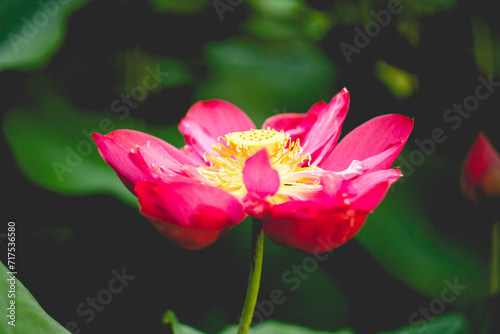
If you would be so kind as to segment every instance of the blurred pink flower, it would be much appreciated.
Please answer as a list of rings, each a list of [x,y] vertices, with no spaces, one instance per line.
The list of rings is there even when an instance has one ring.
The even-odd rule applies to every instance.
[[[478,189],[487,196],[492,197],[500,197],[500,156],[488,139],[481,131],[477,137],[468,153],[464,163],[461,178],[461,187],[466,196],[476,203],[478,200]]]
[[[389,169],[403,147],[413,127],[413,121],[405,116],[394,114],[379,116],[363,124],[347,135],[337,144],[343,121],[348,111],[349,95],[345,88],[328,103],[318,102],[305,114],[280,114],[266,119],[262,130],[257,130],[250,118],[236,106],[221,100],[201,101],[193,105],[179,124],[179,130],[184,136],[187,145],[180,150],[158,138],[137,131],[117,130],[106,135],[92,134],[101,155],[116,172],[126,187],[138,197],[141,211],[165,237],[188,249],[200,249],[208,246],[249,215],[262,219],[265,233],[274,243],[311,253],[324,253],[346,242],[361,228],[367,216],[382,200],[390,186],[401,174],[398,169]]]

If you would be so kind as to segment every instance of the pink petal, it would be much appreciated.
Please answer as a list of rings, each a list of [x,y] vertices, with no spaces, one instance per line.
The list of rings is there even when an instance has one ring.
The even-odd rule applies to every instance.
[[[322,180],[325,188],[325,194],[313,200],[303,201],[292,201],[272,206],[264,217],[264,231],[271,241],[277,244],[311,253],[323,253],[337,247],[351,239],[360,229],[369,213],[378,205],[385,195],[389,187],[401,174],[397,169],[390,169],[364,174],[353,181],[343,180],[341,176],[334,173],[326,173]]]
[[[97,145],[99,153],[103,158],[115,171],[124,184],[130,191],[134,193],[134,185],[139,182],[144,181],[153,181],[149,174],[141,169],[130,159],[129,155],[130,151],[118,144],[112,139],[94,132],[92,136]]]
[[[144,172],[151,176],[151,178],[157,181],[169,182],[169,177],[183,174],[183,165],[176,160],[169,154],[168,154],[158,142],[148,141],[135,149],[134,148],[130,154],[131,160]],[[192,167],[191,165],[185,165]]]
[[[197,154],[194,150],[190,145],[185,145],[184,147],[180,148],[180,151],[190,158],[191,160],[195,162],[196,166],[208,166],[211,164],[207,161],[205,161],[204,157]]]
[[[347,114],[350,99],[349,94],[345,87],[343,90],[334,96],[328,105],[325,105],[321,108],[317,107],[314,111],[317,115],[317,119],[305,137],[302,146],[305,152],[311,154],[313,163],[313,165],[318,165],[330,153],[337,142],[338,138],[340,135],[342,124]]]
[[[345,179],[352,179],[358,176],[363,174],[370,169],[362,162],[357,160],[353,160],[350,165],[346,170],[339,172],[331,172],[337,174],[341,176]]]
[[[212,145],[217,144],[218,138],[232,132],[245,131],[256,128],[251,119],[241,110],[229,102],[218,100],[210,100],[208,101],[200,101],[193,105],[179,124],[179,130],[185,137],[186,142],[198,155],[202,157],[204,153],[210,151]]]
[[[352,181],[352,185],[357,191],[355,196],[348,198],[352,208],[358,210],[362,210],[370,212],[381,202],[385,195],[391,184],[395,182],[403,174],[397,169],[391,169],[387,170],[381,170],[365,174]]]
[[[312,156],[313,165],[317,165],[329,153],[335,145],[340,134],[342,123],[347,113],[349,105],[349,94],[346,88],[334,96],[328,105],[322,100],[311,107],[307,114],[281,114],[268,118],[263,125],[263,130],[269,127],[278,131],[282,130],[289,133],[293,141],[299,139],[304,151]]]
[[[301,144],[304,140],[304,137],[317,119],[317,113],[310,111],[306,114],[295,114],[291,113],[283,114],[279,114],[268,118],[263,124],[262,129],[267,129],[268,127],[277,131],[281,131],[282,130],[290,134],[292,140],[300,139]],[[311,108],[311,110],[320,105],[326,105],[326,102],[321,101]]]
[[[385,150],[378,154],[365,159],[362,162],[366,169],[366,171],[374,171],[386,168],[388,161],[394,161],[401,151],[404,146],[406,142],[401,142],[392,146],[390,146]]]
[[[274,206],[269,215],[265,218],[263,227],[266,235],[270,240],[276,244],[314,254],[318,254],[326,252],[341,245],[351,238],[361,227],[367,215],[367,212],[361,211],[348,210],[347,206],[330,207],[324,203],[316,201],[298,201],[295,203],[286,203]]]
[[[489,196],[500,196],[500,155],[492,145],[484,133],[480,132],[469,151],[465,160],[461,177],[461,187],[465,194],[473,201],[477,201],[477,188],[480,188],[482,192]]]
[[[157,185],[145,182],[141,182],[134,187],[139,199],[142,214],[147,217],[154,226],[168,239],[187,249],[200,249],[208,246],[244,219],[245,215],[241,204],[235,197],[218,188],[201,184],[179,182],[161,185]]]
[[[267,196],[273,196],[278,191],[280,184],[279,173],[274,169],[271,166],[267,150],[264,148],[259,151],[254,155],[247,159],[242,171],[244,184],[249,194],[253,197],[264,198]]]
[[[269,210],[270,206],[265,197],[276,195],[280,185],[280,180],[278,172],[274,169],[271,166],[267,150],[264,148],[259,151],[254,155],[246,160],[242,173],[245,186],[248,193],[242,200],[246,213],[258,218],[262,218],[263,214]]]
[[[179,125],[179,130],[184,136],[185,140],[187,144],[184,148],[184,150],[188,150],[194,152],[197,157],[196,160],[200,162],[204,161],[203,157],[206,152],[211,152],[213,145],[217,145],[217,138],[214,139],[212,136],[206,133],[201,125],[190,119],[183,119]],[[207,165],[206,161],[204,164]]]
[[[110,138],[116,143],[121,146],[128,151],[135,148],[140,145],[149,141],[154,142],[160,146],[170,155],[177,161],[182,164],[186,164],[196,166],[196,167],[200,165],[195,162],[183,152],[173,146],[162,140],[158,138],[142,132],[131,130],[120,129],[107,134],[106,137]]]
[[[161,178],[162,174],[158,166],[168,167],[170,171],[175,170],[179,170],[181,164],[198,166],[199,165],[184,153],[162,140],[153,136],[138,131],[128,130],[116,130],[104,136],[97,133],[92,134],[101,155],[104,159],[115,171],[126,187],[134,194],[134,185],[138,182],[145,181],[152,182]]]
[[[371,166],[371,170],[378,170],[388,168],[394,161],[400,152],[407,140],[413,127],[413,120],[405,116],[394,114],[390,114],[374,118],[358,127],[344,137],[328,156],[319,165],[321,168],[334,171],[341,171],[346,169],[353,160],[359,160],[367,165]]]

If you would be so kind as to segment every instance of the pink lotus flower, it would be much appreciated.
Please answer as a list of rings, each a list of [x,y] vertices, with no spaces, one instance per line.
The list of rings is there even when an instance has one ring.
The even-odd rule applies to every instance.
[[[212,243],[249,215],[262,219],[265,233],[274,243],[312,253],[324,253],[346,242],[361,228],[367,216],[384,197],[389,187],[401,174],[398,169],[388,169],[402,149],[413,127],[413,121],[405,116],[392,114],[377,117],[358,127],[337,144],[343,121],[347,114],[349,103],[349,92],[345,88],[328,103],[320,101],[305,114],[279,114],[266,120],[261,130],[257,130],[250,118],[236,106],[221,100],[202,101],[193,105],[180,123],[179,129],[186,139],[186,146],[180,150],[157,138],[137,131],[117,130],[106,135],[92,134],[101,155],[116,172],[123,182],[138,198],[142,214],[167,238],[188,249],[201,249]]]
[[[464,163],[461,179],[461,184],[463,192],[473,201],[478,202],[477,190],[479,189],[485,195],[489,197],[500,197],[500,156],[488,139],[481,131],[477,137],[468,153]]]

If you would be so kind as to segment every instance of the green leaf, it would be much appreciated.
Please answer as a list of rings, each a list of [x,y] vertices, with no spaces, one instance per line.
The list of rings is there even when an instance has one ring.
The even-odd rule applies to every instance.
[[[277,0],[273,1],[257,0],[252,0],[251,2],[253,9],[257,11],[262,15],[267,15],[284,18],[287,18],[299,16],[301,14],[301,10],[305,9],[304,2],[297,0]]]
[[[408,285],[431,298],[441,298],[441,293],[447,286],[446,281],[453,283],[456,279],[458,284],[468,286],[461,291],[453,303],[453,307],[468,309],[478,304],[487,294],[488,271],[486,259],[474,248],[463,240],[454,239],[446,235],[436,233],[435,224],[427,214],[427,210],[422,201],[428,191],[419,187],[429,184],[430,177],[444,177],[452,171],[454,166],[444,161],[435,154],[426,158],[425,163],[418,167],[414,172],[403,171],[407,176],[393,184],[386,197],[370,216],[357,236],[357,240],[367,249],[388,272]],[[408,169],[408,151],[403,151],[399,159],[402,169]]]
[[[380,333],[378,334],[463,334],[468,333],[469,324],[467,318],[463,314],[456,312],[458,313],[448,313],[428,320],[420,321],[396,330]]]
[[[415,4],[415,7],[419,6],[420,11],[423,13],[429,14],[433,14],[442,11],[448,11],[456,7],[456,0],[424,0],[426,1],[421,1],[417,4]]]
[[[189,1],[177,0],[149,0],[150,5],[152,6],[155,11],[160,12],[173,13],[186,15],[200,12],[206,9],[212,1],[208,0],[193,0]]]
[[[69,334],[70,332],[48,315],[31,294],[17,278],[10,280],[11,276],[8,274],[9,270],[0,261],[0,292],[2,296],[0,299],[0,307],[3,315],[0,324],[0,332],[3,334],[31,333],[44,334]],[[8,316],[11,314],[15,316],[14,327],[8,323],[14,319]],[[9,297],[10,291],[14,291],[15,296]],[[15,311],[8,310],[9,307],[15,307]],[[13,286],[11,282],[16,282]]]
[[[473,39],[473,46],[475,62],[477,67],[483,75],[487,76],[494,72],[494,58],[495,60],[494,51],[493,40],[491,32],[486,22],[478,17],[473,16],[471,20],[472,31]]]
[[[164,128],[152,128],[130,118],[121,119],[119,115],[108,111],[104,113],[87,112],[77,109],[66,100],[55,93],[50,84],[44,77],[38,77],[30,83],[32,87],[34,104],[17,106],[7,112],[3,125],[3,129],[9,145],[20,168],[27,177],[39,186],[64,194],[83,195],[104,193],[113,195],[133,206],[137,205],[136,198],[126,189],[110,166],[106,164],[99,154],[96,146],[90,136],[92,132],[106,133],[120,128],[133,129],[149,133],[166,140],[175,145],[181,145],[183,140],[175,125]]]
[[[250,328],[249,334],[354,334],[353,330],[347,329],[342,329],[338,331],[318,331],[300,326],[292,324],[283,323],[273,320],[266,320]],[[233,334],[237,333],[238,325],[231,325],[224,328],[219,334]]]
[[[210,79],[199,89],[196,99],[201,100],[215,98],[224,99],[235,104],[250,115],[257,126],[261,125],[267,117],[277,113],[286,112],[294,112],[305,113],[315,103],[319,100],[330,100],[336,92],[333,88],[333,80],[337,69],[314,44],[307,40],[295,39],[276,42],[262,42],[248,39],[238,38],[209,44],[206,51],[210,69]]]
[[[40,66],[47,62],[61,45],[66,29],[66,22],[69,15],[90,0],[49,1],[25,0],[27,1],[9,1],[0,8],[0,70],[5,69],[13,69],[30,68]]]
[[[191,327],[180,323],[175,314],[172,310],[168,310],[165,314],[163,318],[163,323],[169,326],[173,334],[202,334],[204,333],[200,331]]]
[[[391,92],[395,98],[400,99],[407,98],[415,93],[418,89],[418,79],[416,75],[405,71],[401,69],[388,64],[383,61],[377,61],[375,64],[375,73],[380,82],[384,84]]]

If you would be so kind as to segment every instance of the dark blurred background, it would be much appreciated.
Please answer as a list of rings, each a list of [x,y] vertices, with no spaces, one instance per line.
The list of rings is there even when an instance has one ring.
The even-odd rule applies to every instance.
[[[250,249],[250,223],[246,220],[215,244],[197,252],[184,250],[168,242],[138,213],[135,201],[100,157],[88,134],[126,127],[154,134],[181,148],[184,142],[176,127],[191,105],[201,99],[223,99],[238,105],[260,126],[267,117],[280,113],[303,113],[318,100],[329,100],[345,86],[351,94],[351,104],[342,135],[380,114],[399,113],[415,119],[415,128],[397,164],[405,174],[366,223],[359,235],[312,268],[307,255],[266,243],[260,300],[267,300],[274,289],[280,289],[286,298],[268,317],[325,331],[349,327],[358,333],[375,333],[407,326],[413,313],[434,304],[434,316],[457,311],[474,322],[487,296],[491,222],[489,216],[463,197],[459,187],[460,166],[478,131],[484,131],[495,147],[500,148],[497,114],[500,106],[500,24],[492,1],[431,0],[390,2],[373,0],[341,1],[292,0],[194,1],[168,0],[131,1],[49,0],[2,0],[0,7],[0,108],[2,115],[3,220],[17,222],[17,275],[46,311],[63,326],[73,321],[83,333],[163,333],[162,314],[172,308],[181,321],[212,334],[228,323],[236,323],[244,300]],[[90,321],[76,309],[108,286],[113,270],[136,277]],[[455,281],[467,287],[454,301],[436,309],[446,283]],[[437,128],[445,135],[438,140],[432,138]],[[482,94],[489,97],[478,99],[477,86]]]

